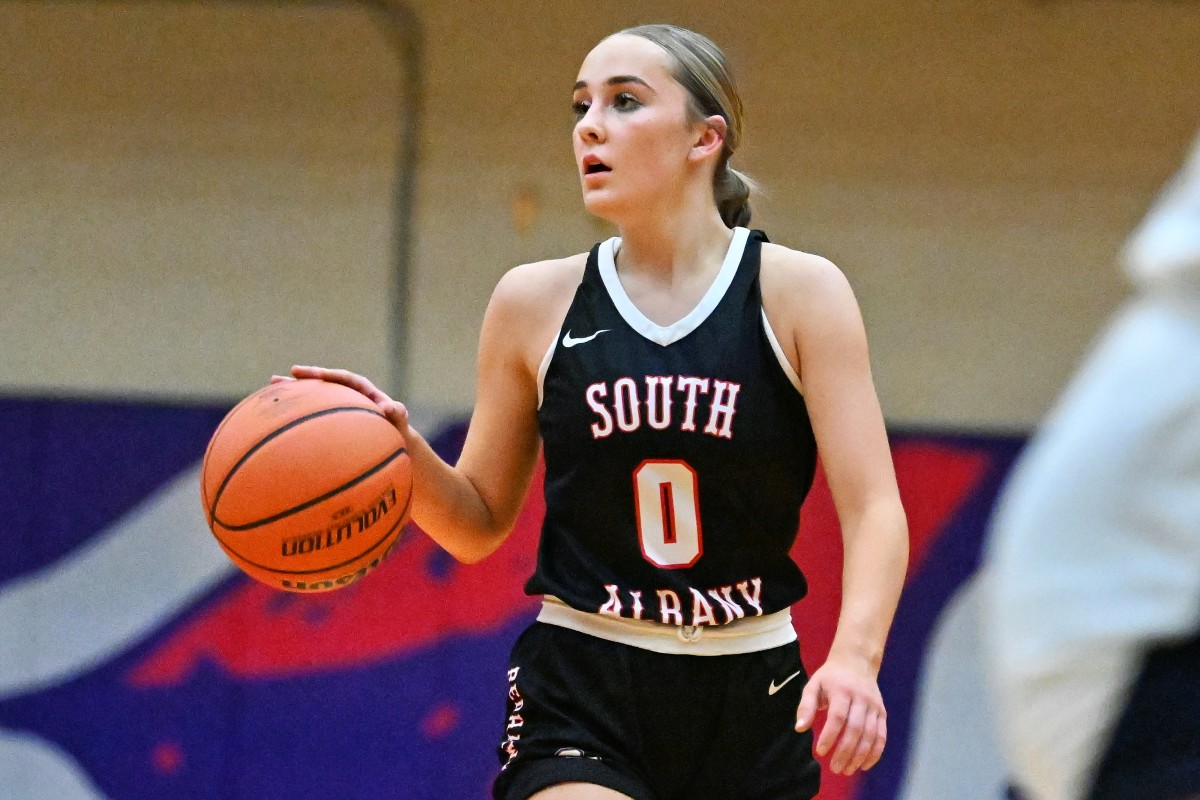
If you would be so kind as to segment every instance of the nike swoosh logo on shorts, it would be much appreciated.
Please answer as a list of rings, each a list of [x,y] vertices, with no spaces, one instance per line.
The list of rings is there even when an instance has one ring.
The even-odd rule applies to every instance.
[[[585,343],[590,341],[598,336],[602,333],[606,332],[610,329],[602,329],[597,331],[589,336],[578,338],[572,338],[570,330],[563,336],[562,343],[564,347],[569,348],[579,344]]]
[[[774,695],[779,691],[789,682],[801,674],[801,671],[797,671],[786,678],[780,683],[778,685],[772,680],[769,688],[768,695]]]

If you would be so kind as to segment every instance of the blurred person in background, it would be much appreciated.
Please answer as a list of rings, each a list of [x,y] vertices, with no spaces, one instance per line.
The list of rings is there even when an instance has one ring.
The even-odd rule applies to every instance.
[[[1016,787],[1032,800],[1174,800],[1200,797],[1200,143],[1198,139],[1189,158],[1127,242],[1123,262],[1138,291],[1111,323],[1018,464],[996,511],[986,563],[987,597],[984,627],[1003,740]]]

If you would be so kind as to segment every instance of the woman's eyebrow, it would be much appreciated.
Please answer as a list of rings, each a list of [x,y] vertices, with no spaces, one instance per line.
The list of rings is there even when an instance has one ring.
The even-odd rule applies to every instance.
[[[617,75],[607,79],[604,83],[609,86],[614,86],[626,84],[637,84],[642,86],[651,91],[653,90],[646,81],[634,75]],[[577,91],[582,88],[586,88],[588,84],[583,79],[575,83],[572,91]]]

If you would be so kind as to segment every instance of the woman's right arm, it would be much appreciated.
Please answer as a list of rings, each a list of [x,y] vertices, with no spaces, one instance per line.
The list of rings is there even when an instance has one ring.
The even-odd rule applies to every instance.
[[[537,372],[541,354],[551,341],[566,310],[562,297],[560,270],[547,269],[547,263],[514,268],[498,282],[483,318],[478,353],[476,402],[461,457],[453,467],[440,458],[420,433],[409,426],[407,409],[363,377],[347,371],[298,366],[291,369],[294,377],[327,380],[347,385],[370,397],[405,437],[413,469],[413,518],[430,537],[459,561],[476,563],[499,547],[511,531],[524,500],[536,464],[540,442],[537,424]]]

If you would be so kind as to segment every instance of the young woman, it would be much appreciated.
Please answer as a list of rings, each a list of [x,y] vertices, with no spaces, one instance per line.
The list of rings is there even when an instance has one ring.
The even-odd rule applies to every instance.
[[[876,678],[907,563],[907,533],[857,303],[843,275],[827,260],[768,243],[761,233],[747,231],[749,184],[728,165],[741,134],[741,105],[723,55],[711,41],[685,29],[653,24],[623,31],[600,42],[585,58],[573,90],[575,156],[587,211],[616,224],[621,235],[579,255],[516,267],[501,279],[487,308],[480,337],[477,402],[461,457],[455,466],[441,461],[408,422],[405,408],[360,376],[343,371],[296,366],[293,376],[340,381],[372,397],[408,440],[414,471],[413,517],[439,544],[464,563],[481,560],[503,542],[514,523],[542,446],[547,510],[536,570],[526,590],[546,597],[539,618],[514,646],[496,797],[511,800],[722,798],[774,800],[815,797],[819,775],[810,730],[819,709],[829,712],[815,749],[836,772],[849,774],[876,764],[886,741],[886,715]],[[804,579],[788,555],[819,450],[837,508],[845,544],[842,607],[832,651],[810,680],[804,675],[788,608],[806,592]]]

